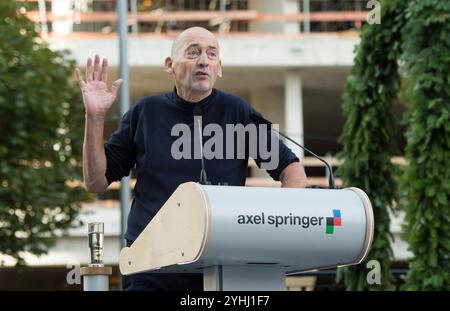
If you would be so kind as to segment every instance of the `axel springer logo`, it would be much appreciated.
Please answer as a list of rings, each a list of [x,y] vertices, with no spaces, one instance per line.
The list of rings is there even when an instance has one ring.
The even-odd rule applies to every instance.
[[[334,232],[334,227],[337,226],[341,226],[342,224],[341,211],[337,209],[333,209],[333,217],[327,217],[326,220],[326,234],[333,234]]]
[[[262,212],[256,215],[248,215],[242,214],[238,215],[237,220],[237,224],[250,225],[273,225],[276,229],[284,226],[298,226],[302,228],[307,229],[318,226],[321,227],[325,225],[326,229],[326,234],[334,234],[334,226],[342,226],[341,209],[332,209],[333,217],[311,216],[298,216],[291,213],[288,215],[267,215],[266,213]]]

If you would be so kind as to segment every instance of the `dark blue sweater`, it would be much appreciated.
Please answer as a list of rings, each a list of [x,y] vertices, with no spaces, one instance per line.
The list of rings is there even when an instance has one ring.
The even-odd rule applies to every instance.
[[[171,136],[172,127],[177,124],[186,124],[194,135],[193,109],[197,106],[201,108],[202,114],[203,127],[211,123],[219,124],[225,130],[226,124],[241,124],[246,125],[250,123],[250,113],[257,113],[249,104],[239,97],[213,89],[212,95],[197,103],[188,103],[178,96],[174,87],[174,91],[162,95],[145,97],[136,103],[123,117],[117,130],[105,144],[105,152],[107,160],[106,176],[108,183],[119,180],[128,174],[135,165],[137,170],[137,182],[135,188],[135,194],[130,211],[125,239],[133,242],[178,186],[182,183],[190,181],[199,181],[201,166],[201,159],[174,159],[171,155],[172,143],[180,137]],[[226,159],[204,160],[208,179],[213,184],[223,184],[243,186],[246,180],[248,159]],[[280,174],[285,167],[298,159],[280,140],[279,149],[279,164],[277,169],[267,171],[275,180],[279,180]],[[203,136],[203,145],[211,137]],[[262,160],[256,157],[255,161],[259,166]],[[224,143],[224,156],[226,147]]]

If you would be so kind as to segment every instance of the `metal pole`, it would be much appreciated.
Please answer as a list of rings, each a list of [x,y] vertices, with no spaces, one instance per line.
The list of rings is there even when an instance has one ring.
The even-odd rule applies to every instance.
[[[128,33],[127,24],[127,14],[128,12],[126,0],[119,0],[117,3],[117,9],[119,17],[119,26],[118,30],[119,36],[119,56],[120,60],[119,67],[119,74],[123,81],[120,93],[120,113],[122,117],[129,108],[130,97],[129,90],[129,76],[128,67],[127,44],[127,37]],[[120,237],[121,247],[125,247],[125,242],[123,238],[126,230],[127,218],[130,208],[130,199],[131,195],[130,190],[130,176],[121,179],[120,198],[121,220],[121,239]]]
[[[226,5],[226,1],[224,0],[220,0],[220,9],[221,19],[219,27],[219,36],[222,38],[225,32],[225,21]]]
[[[102,272],[98,272],[99,274],[89,275],[87,271],[88,267],[83,267],[82,273],[83,277],[83,291],[109,291],[109,276],[112,272],[111,273],[112,270],[110,266],[108,270],[109,271]],[[106,274],[101,274],[99,273],[104,273]]]
[[[132,13],[132,17],[133,21],[132,28],[133,35],[137,35],[138,33],[138,15],[137,4],[137,0],[133,0],[131,1],[130,2],[130,8]]]
[[[222,15],[222,20],[223,18],[222,22],[224,21],[225,17],[224,17],[226,10],[226,2],[225,0],[221,0],[220,3],[220,11]]]
[[[309,34],[310,32],[310,10],[309,3],[310,5],[310,0],[303,0],[303,10],[304,18],[303,23],[304,25],[303,29],[305,34]]]

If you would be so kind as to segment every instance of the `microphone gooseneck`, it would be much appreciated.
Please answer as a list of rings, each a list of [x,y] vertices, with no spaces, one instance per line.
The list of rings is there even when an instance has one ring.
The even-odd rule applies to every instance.
[[[202,111],[200,107],[196,106],[193,108],[194,122],[197,122],[198,127],[198,131],[201,157],[201,168],[199,184],[205,185],[208,184],[206,172],[205,167],[203,150],[203,146],[202,125]]]
[[[335,189],[335,183],[332,168],[327,162],[310,150],[292,139],[283,133],[272,127],[272,122],[269,121],[261,116],[258,115],[254,113],[251,113],[250,116],[251,121],[256,124],[264,124],[269,126],[272,130],[288,140],[297,146],[301,148],[319,160],[325,164],[329,173],[328,183],[329,185],[329,189]]]

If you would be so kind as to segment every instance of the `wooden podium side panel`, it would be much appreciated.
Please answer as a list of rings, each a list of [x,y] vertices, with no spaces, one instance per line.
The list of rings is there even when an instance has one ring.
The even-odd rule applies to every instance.
[[[130,247],[123,248],[120,254],[119,263],[121,273],[126,275],[156,269],[167,266],[194,262],[200,258],[206,243],[207,234],[209,230],[209,212],[206,198],[201,187],[196,183],[191,182],[180,185],[135,241]]]

